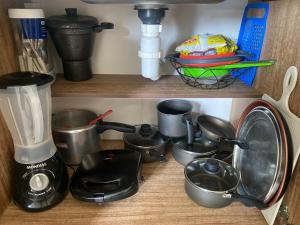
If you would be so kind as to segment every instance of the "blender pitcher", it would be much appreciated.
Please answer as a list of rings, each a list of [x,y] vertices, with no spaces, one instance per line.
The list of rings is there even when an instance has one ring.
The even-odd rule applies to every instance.
[[[0,78],[0,109],[9,129],[13,139],[15,152],[14,153],[15,164],[12,185],[12,190],[14,201],[25,210],[32,211],[39,211],[50,207],[62,200],[66,189],[68,180],[64,163],[56,153],[56,148],[54,144],[51,132],[51,91],[50,87],[54,80],[52,76],[48,75],[31,72],[19,72],[5,75]]]

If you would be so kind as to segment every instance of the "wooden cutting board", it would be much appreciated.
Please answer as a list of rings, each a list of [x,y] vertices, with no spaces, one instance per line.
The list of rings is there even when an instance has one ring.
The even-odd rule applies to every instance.
[[[300,140],[299,136],[300,132],[300,119],[294,114],[290,111],[289,104],[289,100],[290,96],[296,85],[298,77],[298,73],[297,68],[293,66],[289,68],[284,78],[283,85],[283,92],[281,98],[277,101],[270,97],[269,95],[265,94],[262,98],[270,103],[279,110],[286,121],[291,134],[291,137],[293,145],[293,170],[294,170],[299,156],[300,150]],[[266,220],[269,224],[273,225],[280,207],[282,202],[283,198],[273,206],[267,210],[263,210],[262,212]]]

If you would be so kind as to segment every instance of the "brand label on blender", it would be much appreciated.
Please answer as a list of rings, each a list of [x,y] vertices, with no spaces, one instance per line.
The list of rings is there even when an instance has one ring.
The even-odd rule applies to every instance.
[[[33,164],[29,166],[27,166],[27,169],[34,169],[44,167],[48,164],[44,163],[41,163],[39,164]]]

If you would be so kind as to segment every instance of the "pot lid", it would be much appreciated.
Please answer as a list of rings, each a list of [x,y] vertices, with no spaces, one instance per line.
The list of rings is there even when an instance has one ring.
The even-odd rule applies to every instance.
[[[97,18],[90,16],[78,15],[77,12],[77,8],[66,8],[65,11],[66,11],[66,15],[53,16],[49,17],[46,21],[46,26],[49,28],[55,28],[60,29],[58,28],[67,29],[79,29],[90,28],[99,24]]]
[[[185,174],[187,181],[198,187],[207,191],[220,192],[235,190],[239,182],[239,174],[231,165],[219,160],[210,158],[210,159],[205,158],[203,159],[197,159],[189,163],[185,168]]]
[[[155,148],[160,146],[166,142],[168,141],[162,136],[158,130],[157,126],[148,124],[143,124],[141,125],[136,125],[136,132],[134,133],[124,133],[124,138],[123,138],[126,143],[135,147],[142,148]]]
[[[234,149],[233,162],[233,167],[240,172],[241,177],[241,181],[237,191],[241,194],[245,194],[254,197],[259,200],[267,202],[269,198],[274,185],[274,183],[281,169],[282,157],[282,144],[279,126],[276,119],[270,110],[261,106],[253,109],[248,113],[242,122],[237,134],[237,139],[245,141],[249,145],[249,149],[245,150],[241,149],[236,145]]]
[[[14,72],[16,73],[12,73],[4,75],[0,77],[0,89],[6,89],[9,87],[24,86],[35,85],[40,86],[53,82],[54,80],[53,76],[45,74],[42,74],[34,72]]]

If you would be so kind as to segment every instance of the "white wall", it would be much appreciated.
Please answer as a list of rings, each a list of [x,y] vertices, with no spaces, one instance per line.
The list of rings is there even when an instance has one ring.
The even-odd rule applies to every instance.
[[[115,24],[115,30],[108,30],[96,35],[94,50],[92,67],[95,74],[140,74],[140,69],[139,60],[137,54],[139,46],[140,28],[140,22],[137,16],[137,12],[133,10],[133,5],[90,5],[77,0],[32,0],[32,2],[39,2],[47,16],[54,15],[64,14],[64,8],[69,7],[77,7],[80,14],[95,16],[101,21],[111,22]],[[171,53],[176,45],[195,34],[200,33],[218,33],[226,35],[234,39],[237,39],[243,11],[248,0],[226,0],[225,2],[215,5],[171,5],[163,21],[162,44],[164,53]],[[162,100],[157,99],[153,100],[149,99],[145,100],[139,99],[112,99],[92,98],[88,99],[82,98],[54,98],[53,103],[53,110],[54,112],[68,108],[82,108],[91,110],[99,114],[111,107],[115,112],[107,119],[110,121],[117,121],[131,124],[150,123],[156,124],[156,104]],[[238,113],[231,115],[232,108],[236,109],[236,103],[233,108],[232,99],[191,99],[194,105],[194,111],[208,114],[220,117],[227,120],[237,121]],[[121,134],[116,132],[107,132],[102,136],[107,139],[117,139],[121,138]],[[168,63],[162,63],[161,70],[163,74],[171,74],[174,73]],[[61,64],[54,50],[53,54],[57,72],[62,72]]]
[[[131,124],[140,124],[144,123],[157,124],[157,118],[156,105],[162,100],[156,99],[116,99],[94,98],[88,98],[90,99],[82,98],[53,98],[53,112],[55,112],[70,108],[86,109],[94,112],[100,114],[111,108],[114,112],[105,120],[108,121],[121,122]],[[232,99],[187,99],[193,103],[193,110],[194,112],[207,114],[222,118],[226,120],[230,120],[231,112]],[[103,137],[105,139],[121,139],[123,135],[118,132],[109,132],[104,132]]]
[[[92,5],[76,0],[32,0],[32,2],[39,2],[47,16],[64,14],[65,7],[77,7],[80,14],[84,14],[96,17],[101,21],[111,22],[115,24],[115,30],[108,30],[96,35],[97,37],[95,42],[92,67],[95,74],[140,74],[140,66],[137,54],[139,48],[140,24],[137,14],[132,5]],[[221,3],[209,5],[170,5],[170,10],[166,11],[166,16],[162,23],[163,27],[162,35],[161,33],[163,53],[170,53],[174,50],[175,46],[197,33],[218,33],[226,35],[234,39],[238,37],[241,19],[244,8],[248,1],[246,0],[227,0]],[[161,70],[163,74],[171,74],[174,72],[168,64],[162,63]],[[58,60],[55,60],[56,68],[58,72],[62,72],[61,66]]]

